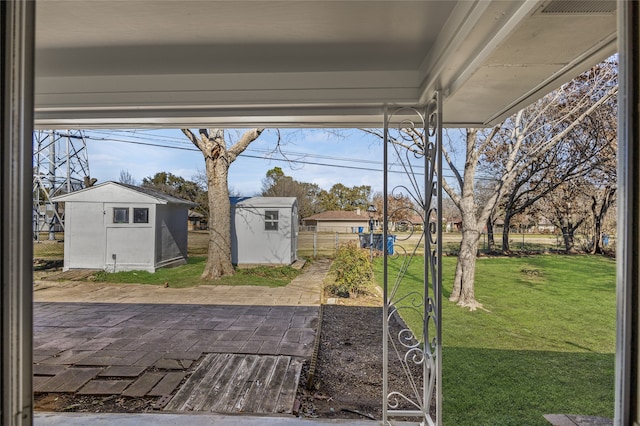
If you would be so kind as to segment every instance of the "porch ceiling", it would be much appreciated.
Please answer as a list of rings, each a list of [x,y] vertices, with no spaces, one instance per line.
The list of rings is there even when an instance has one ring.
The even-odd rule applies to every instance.
[[[499,1],[495,0],[389,1],[195,1],[175,0],[81,1],[47,0],[36,4],[36,126],[41,128],[138,127],[165,127],[213,125],[287,127],[316,126],[346,127],[380,125],[383,105],[417,105],[425,102],[436,88],[444,91],[444,122],[450,126],[480,126],[493,124],[617,51],[615,0]]]

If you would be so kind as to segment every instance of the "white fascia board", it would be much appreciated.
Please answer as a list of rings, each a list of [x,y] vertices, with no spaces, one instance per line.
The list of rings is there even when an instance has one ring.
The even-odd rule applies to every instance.
[[[424,77],[421,85],[419,102],[425,103],[430,98],[432,93],[439,88],[441,75],[446,67],[449,66],[449,61],[452,54],[458,50],[478,21],[482,18],[484,13],[491,2],[487,1],[467,1],[458,3],[443,27],[443,30],[432,47],[431,50],[419,68],[420,75]]]
[[[555,73],[539,83],[529,91],[525,93],[490,116],[484,124],[486,126],[495,125],[513,113],[529,105],[577,76],[581,73],[598,63],[603,61],[617,52],[617,32],[613,32],[591,49],[564,66]]]
[[[490,56],[509,36],[518,26],[540,6],[542,2],[522,0],[518,2],[497,2],[500,5],[510,6],[510,15],[501,17],[504,22],[503,25],[494,25],[495,30],[479,44],[481,48],[474,52],[469,52],[467,62],[461,67],[455,71],[442,88],[445,97],[452,96],[467,82],[476,71],[482,67]],[[520,7],[512,8],[514,3],[519,3]],[[491,10],[492,14],[496,14],[496,10]],[[474,37],[472,32],[470,38]]]
[[[418,79],[416,71],[367,71],[363,72],[254,74],[232,75],[185,75],[42,77],[37,80],[35,116],[36,127],[43,129],[57,128],[154,127],[178,127],[200,123],[204,125],[287,127],[351,127],[381,121],[384,102],[402,105],[412,105],[416,103]]]

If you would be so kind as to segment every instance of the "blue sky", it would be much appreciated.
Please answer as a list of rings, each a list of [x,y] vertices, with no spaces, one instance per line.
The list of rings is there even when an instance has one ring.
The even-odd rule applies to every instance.
[[[230,166],[229,185],[236,192],[246,196],[256,195],[260,192],[263,178],[268,170],[277,166],[282,168],[285,174],[299,181],[315,183],[327,190],[337,182],[347,186],[362,185],[371,185],[374,191],[382,191],[382,144],[378,139],[359,130],[331,130],[317,129],[293,130],[286,129],[279,131],[267,130]],[[179,129],[159,130],[86,130],[90,172],[99,182],[118,180],[121,170],[126,170],[140,183],[144,177],[151,176],[157,172],[166,171],[191,180],[199,171],[204,171],[204,161],[202,155],[186,138]],[[276,149],[279,137],[281,154]],[[232,138],[236,135],[240,131],[231,131]]]
[[[383,191],[383,150],[381,141],[376,137],[356,129],[285,129],[278,131],[268,128],[230,167],[229,186],[235,193],[245,196],[259,195],[267,171],[277,166],[282,168],[285,174],[299,181],[315,183],[328,191],[336,182],[348,186],[371,185],[373,192]],[[161,171],[166,171],[190,180],[204,170],[204,160],[201,153],[187,139],[179,129],[150,130],[86,130],[90,172],[100,182],[119,179],[121,169],[128,171],[140,185],[142,179]],[[389,173],[390,186],[406,183],[406,179],[399,174]],[[230,130],[230,139],[237,138],[243,130]],[[445,178],[452,173],[445,171]],[[280,151],[276,150],[279,139]]]

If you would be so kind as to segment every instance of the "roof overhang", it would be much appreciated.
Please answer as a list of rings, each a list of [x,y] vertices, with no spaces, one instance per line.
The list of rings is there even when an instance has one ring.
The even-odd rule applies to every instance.
[[[436,89],[443,93],[445,126],[486,126],[497,122],[616,52],[616,2],[611,0],[564,0],[322,1],[188,1],[180,0],[78,1],[52,0],[38,2],[36,24],[36,127],[41,128],[112,128],[225,126],[230,127],[360,127],[381,125],[384,106],[413,106],[425,104]]]

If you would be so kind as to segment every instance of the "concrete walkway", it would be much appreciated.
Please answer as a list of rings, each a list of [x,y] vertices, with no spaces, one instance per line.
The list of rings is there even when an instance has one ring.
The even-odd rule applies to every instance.
[[[76,281],[57,282],[41,280],[34,282],[34,302],[79,302],[104,303],[189,304],[240,305],[251,306],[255,305],[282,306],[319,306],[321,302],[322,285],[331,261],[326,259],[319,259],[306,266],[304,273],[295,278],[288,286],[274,288],[251,286],[217,286],[205,285],[181,289],[151,285],[133,284],[118,284]]]

